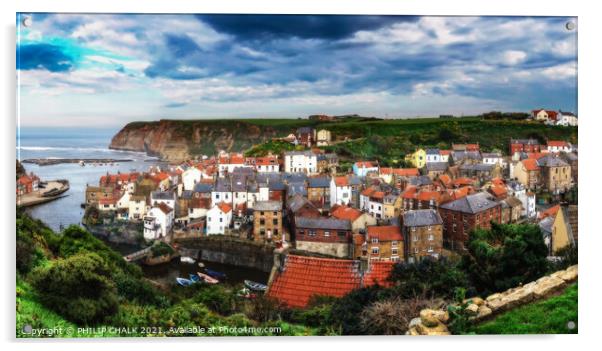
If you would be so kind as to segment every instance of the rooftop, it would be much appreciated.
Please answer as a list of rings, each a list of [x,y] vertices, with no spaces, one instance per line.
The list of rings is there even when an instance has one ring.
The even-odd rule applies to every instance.
[[[432,209],[425,209],[421,210],[414,210],[406,211],[403,215],[403,222],[404,226],[410,227],[414,227],[434,225],[438,225],[442,224],[442,219],[437,211]]]
[[[457,200],[444,204],[440,206],[441,208],[465,213],[474,214],[496,207],[499,203],[495,199],[493,196],[485,192],[480,192],[478,193],[472,194]]]

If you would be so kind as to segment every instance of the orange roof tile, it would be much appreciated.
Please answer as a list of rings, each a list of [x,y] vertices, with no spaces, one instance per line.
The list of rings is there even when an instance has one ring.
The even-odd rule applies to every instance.
[[[564,147],[568,146],[568,143],[565,141],[548,141],[547,144],[547,146],[558,147]]]
[[[277,272],[269,288],[267,295],[290,307],[302,308],[307,306],[312,296],[328,296],[341,297],[361,286],[361,278],[357,261],[308,257],[292,255],[288,255],[281,270]]]
[[[221,203],[217,205],[220,209],[222,212],[227,213],[231,211],[232,210],[232,206],[230,204],[223,202],[221,202]]]
[[[367,168],[371,168],[375,167],[372,161],[359,161],[355,163],[356,166],[360,168],[364,167]]]
[[[454,180],[453,183],[456,186],[463,186],[470,185],[474,184],[475,181],[473,179],[464,177],[462,177]]]
[[[393,285],[393,282],[389,281],[388,279],[394,267],[395,262],[391,261],[382,261],[376,260],[370,262],[370,266],[368,270],[364,276],[364,286],[379,285],[385,287],[389,287]]]
[[[499,198],[504,196],[507,195],[507,190],[505,186],[494,185],[496,186],[490,186],[490,190],[493,194],[494,195]]]
[[[558,212],[560,209],[560,205],[555,205],[543,211],[539,214],[539,219],[542,219],[548,217],[555,217]]]
[[[339,219],[344,219],[352,221],[354,221],[358,218],[363,214],[360,210],[353,208],[347,206],[339,205],[331,212],[331,216],[336,218]]]
[[[349,185],[348,178],[345,176],[339,176],[334,178],[335,180],[335,184],[340,187],[343,186],[347,186]]]
[[[539,170],[539,167],[537,163],[537,159],[531,158],[523,160],[522,161],[523,165],[527,171],[535,171]]]
[[[368,226],[367,234],[369,239],[376,238],[380,241],[402,241],[403,237],[401,231],[401,227],[393,225],[387,226]]]

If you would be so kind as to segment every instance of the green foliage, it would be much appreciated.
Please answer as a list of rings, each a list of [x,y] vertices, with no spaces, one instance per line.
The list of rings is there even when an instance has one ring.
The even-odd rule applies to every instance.
[[[292,151],[300,149],[303,149],[303,146],[296,146],[290,143],[285,141],[281,141],[273,140],[252,147],[252,148],[245,152],[245,156],[250,157],[259,157],[268,155],[270,153],[277,155],[287,151]]]
[[[468,287],[469,283],[465,272],[461,270],[457,263],[442,258],[438,260],[424,259],[416,263],[399,263],[395,265],[390,278],[395,284],[394,289],[398,295],[404,298],[409,298],[426,295],[432,295],[435,297],[452,298],[457,288]]]
[[[162,241],[157,241],[151,248],[151,254],[153,258],[165,255],[170,255],[174,253],[175,252],[171,246]]]
[[[376,285],[368,287],[354,290],[336,301],[332,307],[328,321],[336,330],[340,330],[342,335],[363,335],[368,333],[362,326],[361,321],[361,313],[364,308],[373,303],[391,296],[388,290]]]
[[[578,286],[575,284],[570,286],[560,295],[549,298],[545,300],[522,306],[502,314],[489,321],[477,325],[471,328],[471,332],[478,334],[578,334]],[[569,329],[568,324],[570,321],[575,323],[575,329]]]
[[[469,318],[470,317],[466,309],[468,306],[468,301],[465,300],[466,294],[466,289],[462,288],[456,288],[454,294],[454,298],[455,304],[448,305],[448,311],[450,318],[448,325],[449,330],[455,335],[466,334],[471,326],[472,324]]]
[[[569,245],[557,251],[555,255],[561,259],[561,261],[556,263],[552,264],[548,272],[554,272],[560,270],[566,269],[570,266],[578,264],[578,247],[575,245]]]
[[[222,315],[228,315],[237,311],[237,300],[236,296],[222,285],[205,285],[197,284],[198,290],[195,294],[192,300],[205,305],[213,311]]]
[[[471,233],[467,244],[468,252],[462,258],[462,267],[467,272],[474,287],[482,294],[487,294],[502,291],[537,279],[545,274],[548,269],[548,262],[546,258],[548,252],[538,225],[527,224],[517,225],[518,224],[503,225],[492,223],[492,228],[488,230],[479,229]]]
[[[112,315],[117,312],[118,306],[117,290],[111,278],[110,266],[98,255],[93,253],[73,255],[68,258],[55,261],[47,268],[39,267],[32,272],[32,282],[38,293],[43,304],[73,322],[88,325],[104,321],[106,317]]]

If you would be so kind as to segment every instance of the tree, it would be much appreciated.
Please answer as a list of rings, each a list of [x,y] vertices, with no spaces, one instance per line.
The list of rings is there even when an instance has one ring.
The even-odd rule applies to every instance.
[[[92,253],[73,255],[66,259],[58,260],[48,267],[40,267],[32,272],[32,283],[40,297],[40,301],[47,307],[57,312],[69,320],[79,324],[88,325],[101,322],[118,312],[118,301],[117,290],[111,278],[111,271],[109,266],[99,255]]]
[[[502,291],[537,279],[545,274],[548,268],[548,262],[546,258],[548,251],[543,239],[543,235],[537,225],[527,224],[519,225],[515,224],[505,225],[493,223],[491,230],[478,229],[471,233],[467,244],[468,252],[462,258],[462,268],[467,272],[472,283],[479,292],[485,294]]]

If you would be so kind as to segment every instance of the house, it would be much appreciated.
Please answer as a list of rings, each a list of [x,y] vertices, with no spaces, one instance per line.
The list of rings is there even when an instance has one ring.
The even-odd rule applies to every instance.
[[[451,154],[452,150],[439,150],[440,156],[440,162],[449,162],[449,157]]]
[[[352,167],[353,171],[354,174],[359,177],[364,177],[368,175],[370,173],[378,173],[378,166],[375,162],[369,161],[359,161],[354,163]]]
[[[301,127],[297,129],[296,133],[296,137],[300,144],[304,145],[308,147],[311,147],[314,141],[314,132],[313,128],[309,127]]]
[[[255,160],[255,167],[257,171],[261,173],[270,172],[279,172],[280,168],[278,157],[273,155],[269,155],[264,157],[257,157]]]
[[[222,152],[219,156],[217,160],[217,165],[220,178],[225,176],[225,175],[233,172],[237,168],[253,168],[253,166],[246,164],[244,156],[240,153],[230,153],[230,154]]]
[[[367,227],[367,232],[368,254],[370,260],[400,261],[404,261],[404,244],[402,232],[400,227],[396,225],[389,225],[385,226],[371,226]]]
[[[317,174],[317,155],[311,151],[307,150],[305,151],[292,151],[284,153],[284,168],[285,172],[289,173],[294,172],[302,172],[308,174]]]
[[[523,205],[520,199],[514,196],[509,196],[502,200],[502,211],[507,213],[502,213],[502,223],[515,223],[519,221],[522,216],[523,210]]]
[[[426,159],[427,167],[429,163],[438,162],[436,163],[442,162],[441,158],[441,154],[439,149],[428,149],[424,152],[426,152]]]
[[[435,258],[439,258],[442,253],[443,247],[443,220],[437,211],[432,209],[424,209],[422,210],[412,210],[404,212],[402,216],[402,231],[405,245],[405,256],[408,262],[416,262],[426,257]]]
[[[504,159],[500,152],[493,152],[491,153],[482,153],[482,160],[483,164],[498,166],[504,168],[508,165],[507,164]]]
[[[570,245],[575,245],[575,239],[569,217],[568,208],[557,205],[552,207],[546,216],[540,220],[538,224],[543,234],[545,243],[548,248],[550,256],[554,256],[558,251]]]
[[[85,201],[87,206],[97,206],[99,200],[102,199],[113,198],[114,196],[115,188],[111,186],[106,187],[102,186],[92,186],[86,185]]]
[[[144,225],[144,238],[148,240],[153,240],[158,239],[167,235],[171,229],[174,219],[174,210],[164,203],[160,202],[149,210],[147,214],[143,217]]]
[[[480,151],[480,147],[478,143],[458,144],[453,143],[452,146],[452,151],[459,151],[476,152]]]
[[[361,192],[360,197],[360,209],[369,213],[369,214],[377,219],[383,218],[384,210],[384,202],[385,192],[373,186],[365,189]]]
[[[572,150],[571,144],[565,141],[549,140],[547,143],[547,150],[550,152],[555,153],[564,152],[568,153],[573,151]]]
[[[510,139],[509,150],[510,157],[516,153],[520,153],[524,152],[526,153],[541,152],[541,146],[539,142],[535,139]]]
[[[121,209],[129,209],[129,204],[132,195],[129,192],[125,191],[118,199],[116,206]]]
[[[331,178],[330,183],[330,202],[331,206],[335,204],[344,205],[348,205],[351,201],[352,191],[352,187],[349,181],[349,176],[336,176]]]
[[[512,180],[506,184],[507,188],[507,195],[515,197],[521,201],[522,207],[521,217],[533,218],[536,214],[536,198],[535,194],[527,190],[527,189],[524,185],[517,181]]]
[[[223,177],[219,177],[216,181],[211,193],[212,204],[218,204],[224,202],[224,203],[233,204],[232,183],[228,178]]]
[[[420,148],[413,153],[409,154],[405,156],[405,162],[412,165],[418,169],[422,169],[426,164],[426,152],[424,149]]]
[[[259,201],[255,203],[253,211],[253,235],[254,241],[263,242],[281,242],[290,241],[290,238],[286,238],[283,229],[282,203],[275,201]]]
[[[212,235],[225,234],[229,228],[232,221],[232,216],[233,216],[231,204],[225,202],[221,202],[214,205],[207,213],[206,227],[207,229],[207,235]]]
[[[30,193],[36,191],[38,191],[39,187],[39,181],[40,181],[39,177],[32,173],[28,175],[27,174],[20,176],[17,180],[17,194],[22,195]]]
[[[548,155],[537,159],[537,164],[541,171],[541,183],[544,188],[553,193],[564,193],[572,187],[572,182],[571,169],[570,165],[557,155]]]
[[[558,115],[558,118],[556,123],[557,125],[566,126],[578,126],[578,120],[577,116],[570,112],[566,112],[560,111]]]
[[[150,202],[151,206],[156,206],[160,203],[164,203],[168,206],[173,209],[175,209],[176,205],[176,195],[174,192],[168,191],[153,191],[152,193],[151,191]]]
[[[197,198],[193,197],[190,201],[188,205],[188,217],[191,221],[199,218],[206,217],[208,211],[211,207],[211,199],[205,198]]]
[[[446,162],[431,162],[426,164],[426,172],[428,177],[434,180],[435,179],[444,174],[447,170],[449,166],[450,165]]]
[[[419,168],[399,168],[381,167],[379,170],[379,177],[383,179],[385,183],[390,184],[394,186],[398,189],[404,189],[411,178],[420,176]]]
[[[360,233],[365,234],[366,228],[367,226],[376,225],[376,219],[372,216],[367,213],[363,212],[359,210],[348,206],[342,205],[337,205],[331,209],[331,217],[336,219],[343,220],[349,220],[351,223],[351,228],[353,233],[356,234]]]
[[[540,168],[536,159],[525,159],[518,162],[513,168],[513,175],[516,180],[527,188],[528,190],[537,189],[541,186],[541,177]]]
[[[193,190],[196,184],[200,182],[202,177],[202,171],[195,167],[188,167],[182,174],[182,179],[183,185],[185,190]]]
[[[572,180],[574,184],[577,184],[578,180],[578,156],[575,152],[571,152],[569,153],[561,153],[560,155],[563,159],[566,162],[570,165],[571,169]]]
[[[129,200],[129,204],[128,211],[130,220],[142,220],[142,219],[146,213],[147,208],[146,201],[146,197],[142,195],[131,195]]]
[[[453,150],[450,155],[450,163],[453,165],[476,164],[482,163],[482,157],[480,151],[459,151]]]
[[[297,249],[342,258],[350,257],[352,249],[352,229],[350,220],[342,220],[330,218],[295,217],[295,241]]]
[[[114,197],[110,197],[106,198],[102,198],[98,200],[98,202],[97,207],[99,211],[113,211],[117,209],[117,199]]]
[[[326,146],[330,144],[331,140],[331,133],[329,130],[325,129],[321,129],[316,132],[316,142],[317,146]]]
[[[332,174],[336,173],[336,170],[338,166],[338,156],[334,153],[328,153],[324,154],[322,153],[317,155],[318,167],[318,173],[323,174]]]
[[[556,122],[558,117],[558,113],[556,111],[550,110],[541,109],[531,110],[531,118],[537,121],[544,122]]]
[[[454,250],[459,250],[464,249],[469,233],[477,228],[489,229],[492,221],[501,223],[501,204],[491,195],[485,192],[480,192],[474,194],[468,195],[460,199],[456,200],[440,205],[439,211],[444,224],[444,242],[446,246]]]
[[[472,164],[463,164],[459,166],[459,175],[462,177],[471,178],[475,178],[481,181],[489,180],[494,176],[495,166],[491,164],[486,164],[482,163],[476,164]]]
[[[321,210],[328,210],[330,207],[330,203],[331,199],[330,194],[330,184],[331,180],[329,176],[319,176],[315,177],[310,177],[307,182],[307,197],[309,201]]]
[[[398,218],[401,211],[402,205],[402,200],[401,196],[392,193],[384,196],[383,201],[383,211],[382,215],[383,219],[389,219]]]

